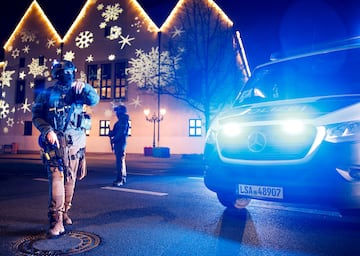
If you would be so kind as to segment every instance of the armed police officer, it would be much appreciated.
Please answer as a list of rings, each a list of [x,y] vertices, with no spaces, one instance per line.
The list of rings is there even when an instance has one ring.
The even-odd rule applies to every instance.
[[[124,105],[120,105],[114,108],[118,121],[114,125],[113,129],[109,133],[111,147],[114,151],[116,159],[116,170],[117,172],[116,179],[113,183],[113,186],[123,186],[126,182],[126,178],[127,174],[126,170],[125,153],[129,128],[129,116],[127,113],[127,109]]]
[[[99,102],[99,96],[91,85],[75,79],[76,66],[70,61],[62,61],[53,63],[51,74],[56,83],[39,94],[32,108],[32,120],[34,125],[40,132],[39,142],[48,174],[49,182],[49,191],[48,214],[50,225],[48,232],[50,236],[57,236],[65,233],[64,223],[69,225],[73,223],[68,214],[71,207],[75,187],[76,179],[82,179],[86,174],[85,148],[86,144],[86,130],[90,129],[91,121],[84,109],[86,105],[93,106]]]

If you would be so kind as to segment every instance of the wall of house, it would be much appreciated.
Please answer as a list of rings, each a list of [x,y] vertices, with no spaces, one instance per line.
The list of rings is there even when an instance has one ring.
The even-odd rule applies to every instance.
[[[158,28],[134,0],[102,0],[87,2],[82,11],[66,35],[61,39],[47,19],[43,15],[42,11],[35,1],[30,6],[26,18],[20,24],[6,45],[5,54],[5,64],[3,75],[8,78],[2,86],[0,133],[1,144],[17,143],[20,151],[38,151],[37,139],[40,133],[33,127],[31,136],[24,136],[24,123],[31,120],[31,106],[34,99],[34,85],[36,80],[45,79],[47,85],[53,83],[50,73],[52,61],[63,58],[74,62],[78,69],[77,77],[87,81],[87,67],[92,64],[113,63],[124,60],[129,60],[129,72],[132,71],[133,79],[128,82],[126,99],[104,99],[96,106],[87,109],[92,118],[93,125],[88,137],[87,152],[111,152],[108,136],[99,136],[100,120],[110,120],[110,127],[117,121],[112,108],[120,103],[128,107],[132,127],[127,149],[127,153],[142,153],[145,147],[151,147],[153,142],[153,123],[145,120],[144,109],[156,111],[158,106],[157,95],[150,90],[138,89],[146,83],[141,80],[141,75],[134,65],[143,65],[144,71],[149,65],[156,66],[158,50]],[[168,111],[160,124],[160,138],[158,143],[156,127],[156,146],[169,147],[172,154],[197,154],[202,153],[205,137],[205,128],[202,126],[202,137],[189,137],[189,119],[199,119],[204,120],[204,115],[183,102],[167,95],[160,95],[160,106]],[[15,103],[15,97],[17,92],[16,85],[18,80],[25,80],[25,92],[24,103]],[[169,54],[162,44],[160,56]],[[39,56],[44,56],[44,65],[39,65]],[[19,66],[21,57],[25,59],[25,67]],[[108,59],[112,56],[113,60]]]

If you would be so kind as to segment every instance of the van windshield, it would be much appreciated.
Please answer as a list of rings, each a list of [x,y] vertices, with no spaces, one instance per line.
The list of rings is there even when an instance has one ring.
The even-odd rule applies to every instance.
[[[360,94],[360,48],[337,51],[330,51],[325,53],[281,61],[259,67],[254,72],[252,76],[242,90],[236,100],[235,105],[249,104],[253,103],[310,97],[349,94]]]

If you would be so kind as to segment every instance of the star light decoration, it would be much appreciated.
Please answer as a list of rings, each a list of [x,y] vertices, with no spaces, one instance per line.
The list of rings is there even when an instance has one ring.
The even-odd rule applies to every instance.
[[[130,38],[128,34],[126,37],[123,37],[121,34],[120,36],[122,40],[119,41],[119,44],[121,44],[121,48],[122,50],[125,46],[126,45],[132,46],[131,45],[130,41],[131,41],[135,39],[136,38]]]
[[[21,50],[26,54],[28,54],[30,50],[30,46],[28,45],[27,45]]]
[[[132,102],[128,104],[130,105],[133,105],[134,107],[135,108],[139,107],[143,104],[141,104],[142,102],[138,94],[137,97],[132,99]]]
[[[51,39],[47,39],[46,47],[49,48],[56,46],[55,45],[55,40]]]
[[[70,61],[74,61],[73,60],[75,57],[75,53],[72,51],[67,51],[64,56],[64,60]]]
[[[23,113],[30,112],[31,112],[30,105],[31,107],[31,103],[28,103],[28,99],[26,98],[24,103],[22,103],[21,107],[17,110],[23,110]]]
[[[19,73],[19,78],[23,80],[24,80],[24,79],[26,76],[25,72],[23,71]]]
[[[88,62],[89,63],[94,61],[94,58],[92,54],[91,54],[86,58],[86,62]]]

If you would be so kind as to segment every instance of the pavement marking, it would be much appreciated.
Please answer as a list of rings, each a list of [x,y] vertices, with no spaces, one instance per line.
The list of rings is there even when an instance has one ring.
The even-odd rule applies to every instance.
[[[273,204],[268,204],[265,202],[256,202],[252,201],[250,205],[255,207],[262,208],[273,209],[287,211],[294,212],[298,212],[310,214],[321,215],[336,217],[340,217],[341,215],[338,211],[332,210],[324,210],[318,209],[308,208],[293,206],[285,206]]]
[[[47,182],[50,180],[43,178],[34,178],[33,180],[38,181]]]
[[[162,196],[166,196],[169,194],[167,193],[158,192],[142,190],[132,189],[124,188],[114,187],[106,186],[104,187],[100,187],[103,189],[110,190],[121,191],[133,193],[146,194],[151,195]]]
[[[144,173],[138,173],[128,172],[127,174],[133,175],[136,176],[153,176],[156,174]]]

